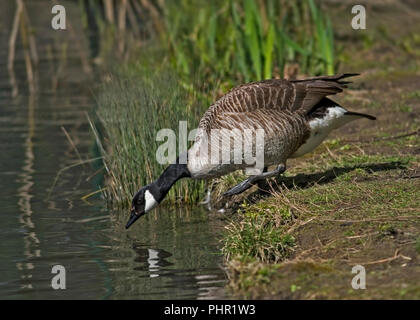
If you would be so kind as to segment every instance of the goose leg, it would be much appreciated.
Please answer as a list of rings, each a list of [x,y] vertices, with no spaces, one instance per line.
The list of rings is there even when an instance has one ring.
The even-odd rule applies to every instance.
[[[274,176],[279,175],[284,172],[286,168],[284,164],[280,164],[275,170],[268,172],[264,172],[258,175],[254,175],[243,181],[226,192],[225,191],[224,196],[230,196],[242,193],[260,181],[261,181]]]

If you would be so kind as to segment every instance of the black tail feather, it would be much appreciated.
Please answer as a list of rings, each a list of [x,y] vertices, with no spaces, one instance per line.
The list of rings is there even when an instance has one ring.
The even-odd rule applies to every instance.
[[[348,111],[344,114],[346,115],[364,117],[371,120],[376,120],[376,117],[374,116],[362,113],[355,112],[349,111]]]
[[[323,117],[326,112],[327,112],[328,108],[332,108],[337,106],[342,107],[344,110],[345,108],[338,103],[328,98],[324,98],[318,103],[309,111],[307,115],[309,119],[311,119],[319,117]],[[347,111],[346,114],[351,116],[351,115],[355,116],[364,117],[371,120],[376,120],[376,117],[374,116],[362,113]]]
[[[292,82],[300,82],[317,80],[330,81],[335,82],[341,85],[345,85],[351,83],[351,81],[340,81],[340,80],[351,77],[361,75],[358,73],[342,73],[344,74],[340,74],[329,76],[320,76],[308,78],[300,80],[292,80]]]

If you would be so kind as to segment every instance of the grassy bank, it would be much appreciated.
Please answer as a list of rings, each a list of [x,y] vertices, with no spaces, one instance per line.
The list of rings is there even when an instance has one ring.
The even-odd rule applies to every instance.
[[[234,296],[243,298],[318,299],[420,299],[420,212],[418,203],[419,195],[420,148],[419,127],[420,105],[417,84],[420,80],[420,56],[409,48],[418,47],[415,23],[404,31],[391,27],[385,28],[379,22],[391,19],[385,7],[378,21],[370,20],[372,28],[361,35],[348,30],[340,35],[345,39],[338,44],[344,46],[343,70],[366,71],[343,96],[334,98],[348,108],[376,115],[376,122],[358,121],[336,131],[312,154],[288,162],[288,171],[284,177],[273,181],[262,190],[253,189],[231,200],[230,205],[234,210],[224,238],[224,251],[230,279],[229,287]],[[363,265],[366,270],[366,290],[354,290],[351,285],[354,265]],[[337,29],[342,30],[346,26],[336,20]],[[363,39],[372,39],[367,45]]]
[[[300,164],[305,167],[291,172],[275,186],[268,196],[261,191],[248,199],[228,226],[224,244],[224,252],[227,258],[230,276],[230,286],[235,294],[241,297],[261,298],[266,297],[289,298],[363,298],[420,298],[418,282],[405,279],[406,272],[418,280],[419,274],[418,260],[420,248],[418,196],[420,183],[414,176],[420,165],[420,157],[404,156],[362,155],[353,147],[353,152],[341,153],[339,144],[334,148],[328,148],[337,157],[324,163],[325,169],[311,171],[312,163]],[[358,264],[366,266],[369,291],[363,292],[352,289],[350,285],[352,277],[351,268]],[[400,145],[410,145],[414,140],[407,138]],[[321,155],[330,159],[329,152],[325,150]]]

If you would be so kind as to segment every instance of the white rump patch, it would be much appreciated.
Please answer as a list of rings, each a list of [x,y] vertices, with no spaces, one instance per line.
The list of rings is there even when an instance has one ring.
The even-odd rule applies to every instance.
[[[314,150],[328,135],[331,131],[339,127],[352,120],[352,117],[345,116],[346,110],[340,106],[336,106],[332,108],[328,108],[328,112],[324,116],[323,118],[316,118],[309,121],[309,125],[311,129],[310,138],[290,157],[298,157],[310,152]]]
[[[336,107],[326,109],[329,111],[323,116],[325,117],[321,118],[317,118],[313,119],[309,122],[310,128],[311,126],[311,131],[314,130],[318,129],[330,131],[337,128],[343,124],[347,121],[343,121],[343,117],[346,112],[347,111],[343,108],[338,106],[334,106]]]

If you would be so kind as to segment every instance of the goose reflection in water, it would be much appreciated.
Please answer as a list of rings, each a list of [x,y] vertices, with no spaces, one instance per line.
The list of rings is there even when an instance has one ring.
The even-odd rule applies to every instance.
[[[160,269],[174,264],[164,260],[169,257],[173,255],[165,250],[159,249],[133,247],[134,251],[136,252],[137,256],[134,261],[141,264],[141,266],[135,267],[134,270],[139,271],[149,271],[149,278],[159,277],[159,273]]]
[[[174,263],[169,262],[166,260],[174,255],[162,249],[150,248],[144,244],[132,246],[136,255],[134,261],[138,265],[133,269],[145,273],[138,278],[160,278],[163,283],[159,282],[155,282],[154,286],[162,286],[165,290],[177,288],[177,290],[191,290],[196,292],[196,299],[215,299],[224,297],[223,285],[226,281],[225,276],[218,274],[206,273],[210,270],[202,270],[207,272],[202,274],[191,274],[192,269],[187,268],[180,270],[173,270]]]

